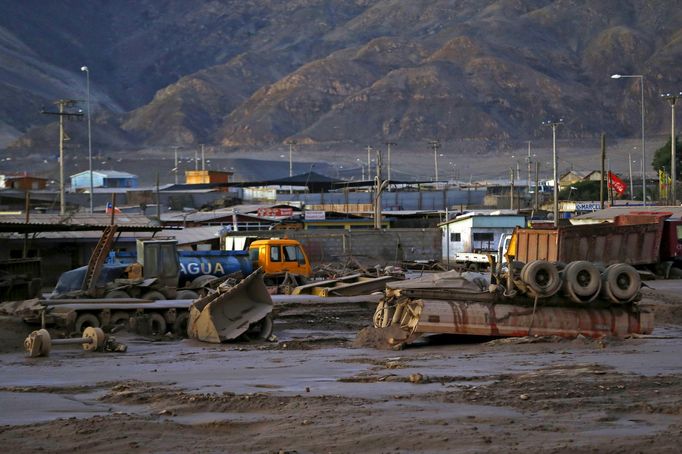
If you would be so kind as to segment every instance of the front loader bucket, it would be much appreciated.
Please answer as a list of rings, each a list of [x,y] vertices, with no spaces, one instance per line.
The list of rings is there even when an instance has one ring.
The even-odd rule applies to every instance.
[[[217,343],[235,339],[246,332],[251,324],[254,324],[266,318],[272,312],[273,302],[264,283],[262,270],[258,269],[232,288],[227,289],[219,288],[217,292],[195,300],[190,309],[188,328],[188,336],[204,342]]]

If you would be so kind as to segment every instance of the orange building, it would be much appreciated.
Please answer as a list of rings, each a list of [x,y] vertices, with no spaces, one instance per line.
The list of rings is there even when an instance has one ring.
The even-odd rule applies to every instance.
[[[203,170],[194,170],[192,171],[185,171],[186,184],[197,184],[220,183],[228,183],[229,177],[234,173],[230,172],[219,171]]]
[[[24,191],[31,190],[39,190],[46,189],[47,179],[38,177],[31,176],[24,172],[23,174],[5,175],[0,175],[0,188],[10,188]]]

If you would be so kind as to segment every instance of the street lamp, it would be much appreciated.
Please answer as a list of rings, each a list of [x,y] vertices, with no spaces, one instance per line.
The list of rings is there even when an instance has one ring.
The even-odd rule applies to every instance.
[[[89,172],[90,186],[89,190],[90,194],[89,198],[90,212],[92,215],[93,211],[93,179],[92,158],[91,135],[91,118],[90,95],[89,68],[86,66],[82,66],[81,71],[86,73],[86,99],[87,109],[88,131],[88,150]]]
[[[557,164],[556,141],[556,130],[557,126],[563,124],[563,118],[555,121],[547,121],[543,122],[543,125],[552,127],[553,162],[553,178],[554,182],[553,189],[553,208],[554,226],[558,228],[558,218],[559,214],[558,203],[558,179]]]
[[[682,91],[676,95],[672,94],[663,94],[660,96],[669,101],[671,108],[671,177],[672,181],[671,196],[674,205],[677,205],[676,188],[676,147],[675,124],[675,106],[677,99],[682,97]]]
[[[440,142],[437,138],[436,140],[432,140],[429,142],[433,150],[434,154],[434,160],[435,180],[433,181],[438,181],[439,177],[438,170],[438,150],[440,147]]]
[[[646,206],[646,184],[645,165],[646,161],[645,142],[645,117],[644,94],[644,90],[643,75],[628,75],[614,74],[610,77],[613,79],[628,78],[640,78],[641,104],[641,135],[642,157],[641,169],[642,173],[643,197],[643,205]]]

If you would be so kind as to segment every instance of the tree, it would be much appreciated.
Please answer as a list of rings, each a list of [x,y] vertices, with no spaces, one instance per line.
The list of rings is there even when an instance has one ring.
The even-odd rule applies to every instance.
[[[669,138],[665,145],[655,151],[652,162],[652,166],[655,171],[657,171],[662,168],[665,168],[667,173],[670,173],[671,167],[671,139]],[[678,180],[682,174],[682,143],[678,135],[676,138],[676,157],[677,163],[676,170]]]
[[[590,201],[599,200],[599,189],[600,181],[579,181],[581,182],[576,182],[562,189],[559,194],[559,199],[564,200],[568,200],[570,195],[570,200]],[[576,189],[571,189],[572,187]]]

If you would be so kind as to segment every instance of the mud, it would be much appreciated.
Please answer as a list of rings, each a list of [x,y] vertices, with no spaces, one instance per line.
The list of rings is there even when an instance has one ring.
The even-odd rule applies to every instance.
[[[0,356],[0,444],[6,452],[277,452],[600,452],[678,452],[682,439],[682,361],[678,358],[682,331],[681,302],[675,286],[661,290],[645,290],[644,300],[656,310],[657,327],[651,337],[623,339],[565,339],[546,337],[490,340],[436,337],[397,351],[374,348],[386,340],[386,334],[365,328],[371,318],[361,310],[326,311],[322,306],[307,315],[289,307],[289,314],[275,324],[276,343],[207,345],[192,341],[153,341],[129,334],[116,334],[130,347],[126,354],[95,354],[67,348],[55,348],[49,358],[29,359],[8,346]],[[3,345],[11,336],[23,341],[23,334],[11,330],[3,339]],[[314,324],[315,314],[325,313],[322,324]]]

